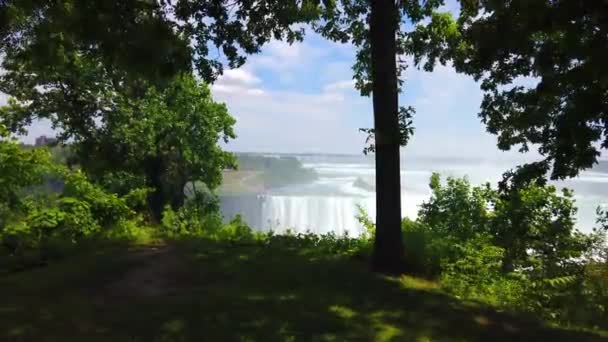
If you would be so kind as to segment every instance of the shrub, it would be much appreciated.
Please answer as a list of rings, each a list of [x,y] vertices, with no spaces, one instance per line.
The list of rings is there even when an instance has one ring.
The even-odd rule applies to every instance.
[[[448,177],[445,185],[441,184],[440,176],[435,172],[430,178],[430,186],[432,193],[430,200],[422,204],[418,215],[418,221],[426,225],[434,232],[443,236],[451,236],[463,241],[473,238],[479,234],[488,233],[491,216],[491,205],[496,196],[496,192],[491,189],[489,184],[479,187],[471,187],[469,181],[465,178],[460,179]]]
[[[488,237],[480,237],[455,246],[461,256],[454,261],[445,263],[441,277],[441,285],[449,292],[460,298],[464,298],[482,301],[499,307],[512,307],[520,302],[524,291],[523,284],[517,274],[502,274],[502,259],[505,251],[501,248],[491,245]]]
[[[604,259],[600,261],[594,261],[587,264],[584,271],[584,275],[579,298],[584,299],[584,308],[587,309],[579,320],[584,322],[587,325],[600,327],[604,329],[608,328],[608,260]]]
[[[402,234],[404,249],[404,260],[407,270],[412,273],[428,276],[434,276],[440,273],[441,267],[441,260],[448,244],[441,241],[439,237],[430,230],[425,224],[405,218],[402,222]]]
[[[61,179],[65,185],[62,192],[58,194],[39,193],[33,192],[20,199],[19,214],[13,216],[6,226],[0,230],[0,240],[3,244],[0,248],[0,257],[12,259],[8,268],[18,268],[30,263],[36,263],[65,254],[63,252],[82,240],[100,235],[112,227],[124,225],[138,217],[130,205],[138,203],[145,190],[135,190],[124,197],[109,193],[91,182],[79,171],[72,172],[60,166],[54,166],[50,174]],[[25,261],[27,255],[36,261]]]
[[[70,197],[78,200],[87,204],[92,215],[99,223],[103,227],[111,226],[119,220],[128,217],[132,217],[135,213],[129,206],[126,200],[113,193],[109,193],[99,186],[91,183],[81,171],[72,172],[65,170],[65,186],[62,196],[63,198]],[[131,200],[133,197],[126,197]]]
[[[166,206],[162,215],[160,228],[163,234],[173,237],[181,235],[198,235],[211,237],[217,234],[217,231],[222,228],[222,219],[219,213],[219,205],[215,196],[210,196],[204,193],[195,193],[193,197],[189,198],[182,207],[177,210],[173,210],[170,206]]]
[[[241,240],[248,241],[253,239],[254,235],[250,227],[243,221],[241,216],[237,215],[236,217],[227,224],[223,225],[218,229],[211,233],[211,237],[218,239],[231,241],[237,240]]]
[[[100,235],[100,238],[111,241],[122,241],[134,243],[148,243],[152,241],[156,238],[156,233],[153,228],[146,225],[140,217],[135,219],[127,220],[121,220],[117,222],[112,226],[102,231]]]
[[[567,267],[572,266],[570,261],[581,256],[590,246],[586,236],[574,229],[576,209],[571,191],[564,189],[560,194],[554,186],[543,186],[532,184],[522,188],[510,190],[507,194],[501,194],[500,199],[495,202],[494,216],[492,220],[492,232],[495,244],[505,249],[504,267],[506,271],[512,271],[519,268],[535,268],[535,274],[540,277],[549,278],[562,276]]]
[[[362,225],[364,229],[360,237],[366,240],[375,240],[375,232],[376,228],[375,224],[368,214],[364,207],[357,205],[358,214],[356,217],[357,221]]]
[[[3,234],[3,230],[22,215],[26,208],[28,197],[24,193],[27,188],[42,185],[46,175],[53,167],[51,163],[51,155],[47,149],[26,149],[21,147],[15,138],[9,136],[8,131],[4,125],[0,123],[0,235]]]
[[[466,179],[448,179],[446,185],[442,185],[438,176],[433,174],[431,181],[432,198],[422,206],[416,224],[410,222],[404,225],[404,241],[410,262],[420,267],[430,269],[436,264],[428,262],[428,255],[440,259],[441,284],[447,291],[459,297],[482,301],[496,306],[533,312],[557,323],[606,326],[607,283],[604,239],[608,216],[600,211],[599,230],[592,234],[584,234],[573,228],[576,209],[571,190],[558,191],[555,187],[533,184],[497,191],[487,186],[472,188]]]
[[[438,275],[441,268],[441,260],[449,254],[446,250],[451,244],[423,223],[406,218],[402,219],[402,234],[404,249],[404,261],[407,270],[412,273],[428,276],[433,276]],[[359,206],[357,220],[363,225],[364,229],[363,233],[358,240],[360,241],[358,250],[359,254],[368,255],[371,253],[376,226],[363,207]]]

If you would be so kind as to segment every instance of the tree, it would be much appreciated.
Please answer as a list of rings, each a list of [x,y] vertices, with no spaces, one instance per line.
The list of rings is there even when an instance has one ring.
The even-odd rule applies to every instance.
[[[398,24],[396,6],[393,0],[380,0],[371,2],[370,19],[370,34],[371,68],[373,101],[374,119],[374,140],[376,159],[376,204],[378,214],[376,218],[377,228],[374,244],[373,265],[374,269],[384,272],[400,272],[403,253],[401,234],[400,143],[398,125],[398,99],[396,58],[397,50],[395,37]]]
[[[23,82],[23,73],[8,73],[2,81],[29,95],[20,102],[13,100],[0,113],[3,121],[12,125],[13,130],[18,130],[35,118],[48,118],[61,130],[59,137],[62,142],[69,143],[73,155],[71,163],[79,165],[93,181],[104,185],[110,190],[122,195],[138,187],[147,187],[153,190],[149,198],[149,205],[154,218],[158,220],[165,205],[169,205],[176,209],[182,205],[184,200],[184,186],[189,181],[203,181],[212,191],[220,184],[222,170],[234,164],[233,156],[221,150],[218,143],[220,139],[227,140],[235,137],[232,127],[236,121],[229,115],[225,105],[214,102],[208,87],[188,74],[180,75],[160,89],[147,85],[146,80],[115,86],[110,75],[97,63],[88,58],[75,57],[70,67],[55,73],[49,72],[44,75],[58,81],[46,87],[45,91],[25,88],[22,84],[40,84]]]
[[[166,202],[176,206],[184,199],[180,185],[187,177],[195,177],[213,187],[217,186],[220,168],[231,164],[230,156],[221,152],[216,144],[219,133],[231,138],[233,120],[222,106],[213,103],[208,90],[203,85],[183,77],[176,83],[173,78],[181,72],[192,73],[193,65],[204,80],[213,81],[222,71],[224,63],[233,68],[244,64],[246,54],[255,53],[270,39],[286,39],[291,42],[302,37],[303,31],[291,25],[305,17],[308,6],[297,1],[268,0],[264,1],[117,1],[87,2],[67,0],[57,1],[6,1],[0,2],[0,53],[4,72],[0,77],[0,90],[13,98],[8,106],[2,110],[3,120],[13,132],[23,131],[34,119],[48,118],[59,132],[60,141],[71,141],[75,145],[76,161],[97,181],[112,179],[113,187],[126,182],[142,182],[156,188],[151,204],[156,217]],[[148,135],[122,129],[121,125],[136,126]],[[146,165],[147,172],[142,172],[135,165]],[[173,139],[172,134],[182,132],[185,136]],[[171,185],[169,189],[161,189],[161,182]],[[213,57],[213,45],[221,52]]]
[[[8,130],[0,123],[0,233],[8,220],[18,212],[22,207],[22,192],[24,188],[42,184],[44,180],[44,176],[51,170],[51,162],[50,153],[44,149],[25,149],[20,146],[14,138],[10,137]]]
[[[401,234],[400,146],[406,145],[413,131],[411,119],[415,109],[409,107],[399,107],[398,96],[402,82],[400,76],[407,66],[402,58],[404,54],[411,52],[405,50],[405,42],[409,34],[405,27],[409,24],[419,22],[432,13],[433,9],[441,5],[442,0],[420,1],[406,1],[384,0],[371,1],[359,0],[343,0],[337,5],[326,4],[321,13],[321,19],[315,26],[317,31],[330,39],[342,42],[350,42],[358,47],[357,59],[353,68],[355,73],[356,85],[363,95],[373,95],[374,129],[362,129],[369,134],[373,144],[363,151],[376,153],[376,202],[377,208],[376,221],[377,225],[372,262],[372,268],[380,272],[395,273],[403,271],[403,248]]]
[[[193,65],[204,80],[212,82],[222,71],[224,64],[232,68],[240,67],[245,61],[245,55],[259,52],[262,45],[273,39],[302,40],[303,29],[292,26],[296,22],[309,20],[316,10],[308,1],[264,0],[260,1],[238,0],[180,0],[176,1],[156,0],[110,0],[106,1],[42,0],[37,1],[5,0],[0,3],[0,53],[6,54],[5,61],[18,59],[38,68],[46,65],[59,66],[65,63],[64,53],[77,51],[81,54],[98,56],[104,65],[128,71],[131,76],[160,81],[170,79],[177,73],[191,70]]]
[[[456,23],[445,15],[436,15],[428,25],[418,27],[411,41],[416,47],[418,63],[426,56],[426,69],[431,69],[438,57],[443,63],[452,60],[456,70],[473,76],[481,82],[481,88],[485,93],[479,115],[490,133],[498,135],[498,147],[506,151],[517,145],[522,153],[536,147],[543,158],[537,162],[525,165],[509,176],[516,183],[532,179],[544,179],[549,171],[551,179],[562,179],[576,176],[580,171],[591,167],[597,162],[601,149],[608,149],[608,63],[608,3],[601,1],[584,2],[568,1],[494,1],[462,0],[460,14]],[[530,85],[521,81],[527,77]]]
[[[366,151],[376,151],[377,169],[377,215],[378,231],[375,242],[373,265],[376,270],[384,272],[400,272],[402,258],[399,161],[399,146],[406,144],[412,129],[411,125],[412,107],[399,108],[398,102],[399,76],[406,66],[402,60],[395,60],[405,52],[403,42],[409,36],[404,29],[406,24],[420,22],[441,4],[442,0],[414,1],[381,0],[369,2],[365,0],[343,0],[338,3],[332,0],[287,1],[281,0],[249,1],[198,1],[154,2],[136,1],[97,3],[85,3],[65,1],[34,2],[5,1],[0,16],[6,19],[0,30],[0,51],[7,54],[7,60],[27,61],[38,69],[48,65],[63,65],[71,60],[64,57],[66,51],[76,51],[78,56],[90,54],[102,57],[101,61],[111,73],[116,67],[162,81],[165,75],[193,64],[204,79],[213,80],[222,69],[221,57],[209,58],[210,45],[214,45],[223,53],[230,67],[237,67],[244,63],[243,53],[256,53],[270,38],[291,40],[302,39],[303,31],[292,24],[320,19],[317,29],[328,38],[345,42],[350,41],[360,48],[354,68],[358,86],[364,95],[373,93],[375,128],[366,130],[375,142]],[[140,67],[132,66],[140,61],[139,51],[146,53],[155,42],[155,32],[161,32],[163,51],[170,51],[158,59],[154,58],[148,67],[146,62]],[[159,72],[158,65],[166,65],[167,72]],[[174,14],[174,19],[168,16],[169,11]],[[113,19],[113,11],[120,14]]]
[[[417,220],[436,236],[447,243],[446,250],[457,249],[457,245],[472,242],[481,237],[493,245],[501,248],[504,252],[500,259],[502,271],[506,273],[525,270],[531,271],[532,279],[550,279],[574,273],[581,267],[580,258],[591,251],[598,244],[602,234],[584,234],[575,229],[576,208],[572,191],[564,188],[561,192],[551,185],[542,186],[531,184],[515,189],[507,196],[503,196],[497,189],[491,188],[489,183],[472,187],[466,178],[460,179],[448,178],[446,184],[441,184],[439,175],[433,174],[430,184],[432,195],[428,202],[422,203]],[[454,252],[444,256],[454,257]]]
[[[64,56],[76,51],[84,55],[95,55],[105,64],[115,68],[128,69],[132,75],[143,76],[148,79],[172,77],[176,72],[190,69],[192,54],[187,38],[180,35],[175,24],[168,17],[164,2],[131,0],[125,1],[101,1],[49,0],[31,1],[8,0],[0,2],[0,53],[4,54],[4,63],[13,63],[17,61],[28,65],[29,69],[58,68],[71,61]]]
[[[124,193],[134,186],[120,184],[120,179],[137,180],[145,186],[154,189],[149,199],[150,208],[155,218],[159,219],[163,209],[167,204],[175,210],[182,206],[185,198],[184,189],[187,182],[201,181],[212,191],[221,183],[222,169],[235,166],[235,159],[233,155],[222,150],[219,141],[227,142],[231,138],[235,138],[233,127],[235,120],[229,114],[225,105],[213,101],[209,87],[192,76],[185,74],[179,76],[162,90],[151,87],[141,99],[133,99],[123,95],[113,100],[118,103],[117,110],[104,117],[104,124],[99,128],[94,141],[88,141],[76,148],[80,150],[80,159],[88,173],[115,191]]]

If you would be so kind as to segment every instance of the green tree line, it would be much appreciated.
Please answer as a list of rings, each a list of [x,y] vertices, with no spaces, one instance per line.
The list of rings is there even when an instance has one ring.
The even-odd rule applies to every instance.
[[[500,188],[504,197],[531,183],[544,184],[547,171],[553,179],[571,177],[596,163],[601,149],[606,148],[606,77],[605,56],[607,11],[605,2],[586,4],[563,1],[505,1],[461,0],[459,17],[437,12],[444,1],[340,0],[266,1],[113,1],[97,3],[66,1],[4,1],[0,11],[0,51],[3,56],[0,89],[16,99],[2,111],[6,126],[15,133],[37,118],[49,118],[60,132],[60,139],[79,143],[81,164],[93,181],[102,184],[105,175],[117,183],[133,182],[153,188],[147,202],[157,220],[164,204],[180,207],[179,185],[201,169],[186,170],[183,166],[212,161],[201,176],[214,188],[219,179],[214,171],[230,163],[228,155],[206,143],[205,148],[182,153],[176,146],[188,150],[189,124],[177,142],[166,136],[172,129],[153,128],[151,137],[143,126],[136,132],[124,132],[126,124],[154,125],[154,113],[182,112],[181,107],[198,101],[172,102],[171,91],[196,83],[194,72],[205,81],[212,82],[226,65],[232,68],[243,64],[247,54],[256,53],[271,39],[284,39],[290,42],[303,39],[305,22],[329,40],[352,43],[359,50],[352,70],[362,95],[373,95],[374,127],[366,130],[372,143],[366,150],[376,153],[377,229],[372,265],[377,271],[393,273],[403,271],[400,206],[399,146],[406,144],[413,131],[412,120],[413,108],[398,105],[398,93],[405,87],[402,76],[407,64],[402,56],[414,56],[414,63],[430,71],[436,63],[452,63],[457,70],[479,79],[485,95],[479,116],[490,132],[499,136],[499,147],[505,150],[518,145],[523,153],[536,145],[543,159],[506,173]],[[204,122],[211,141],[221,136],[231,137],[226,111],[214,107],[220,122]],[[512,86],[518,77],[531,77],[540,81],[532,88]],[[119,158],[121,163],[114,175],[98,163]],[[107,143],[117,139],[132,145],[116,149]],[[166,190],[168,175],[177,175],[175,187]],[[215,47],[223,53],[215,59],[209,47]],[[121,129],[104,132],[103,128],[118,124]],[[153,119],[141,120],[138,116],[143,110]],[[135,161],[136,167],[125,165],[128,160]],[[199,97],[205,90],[191,92]],[[96,154],[103,157],[86,160]]]

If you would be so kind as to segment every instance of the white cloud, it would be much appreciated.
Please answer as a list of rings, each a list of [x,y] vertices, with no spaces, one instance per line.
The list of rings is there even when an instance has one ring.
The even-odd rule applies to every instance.
[[[497,160],[501,159],[518,160],[525,159],[530,160],[539,156],[534,150],[526,155],[520,154],[517,149],[507,152],[500,151],[497,147],[497,137],[487,132],[486,127],[480,120],[478,115],[483,95],[478,83],[470,77],[456,72],[452,66],[448,65],[444,66],[438,65],[433,72],[428,72],[412,67],[407,70],[404,92],[400,98],[401,105],[412,105],[416,110],[413,120],[415,131],[410,143],[405,149],[406,153],[417,155],[428,155],[458,157],[468,157]]]
[[[232,114],[238,119],[236,128],[239,138],[227,147],[236,150],[294,152],[311,152],[315,151],[349,153],[360,153],[364,144],[364,136],[357,129],[361,127],[371,127],[373,119],[370,98],[362,98],[354,88],[350,61],[327,58],[334,55],[331,49],[321,54],[315,46],[311,52],[306,44],[297,45],[291,50],[283,50],[291,47],[284,43],[275,43],[260,56],[254,56],[247,68],[251,74],[249,79],[256,79],[271,66],[279,79],[288,75],[309,76],[302,88],[276,88],[276,79],[266,74],[263,83],[241,84],[237,86],[218,83],[213,88],[216,99],[227,102]],[[476,156],[489,154],[498,155],[495,137],[485,132],[485,128],[479,121],[477,114],[482,95],[476,82],[469,77],[459,74],[450,66],[438,66],[434,73],[429,73],[413,68],[408,69],[404,93],[400,98],[403,105],[413,105],[417,111],[414,121],[416,132],[409,145],[403,150],[407,154],[432,155],[457,155]]]
[[[354,91],[349,93],[343,83],[336,82],[323,87],[322,91],[312,92],[297,91],[281,89],[275,90],[250,87],[237,87],[213,86],[215,99],[226,102],[231,112],[237,119],[236,130],[238,138],[227,145],[228,149],[241,151],[296,152],[311,152],[360,153],[363,147],[365,137],[358,132],[358,116],[371,113],[368,99],[361,98]]]
[[[352,80],[345,80],[333,82],[328,84],[323,87],[324,91],[329,92],[338,92],[348,90],[353,90],[355,86],[355,81],[351,79]]]
[[[272,41],[265,46],[262,53],[251,57],[246,65],[253,70],[258,71],[264,70],[273,73],[273,78],[282,84],[287,85],[295,83],[298,79],[298,73],[305,72],[313,68],[323,62],[321,58],[328,55],[326,50],[312,45],[306,42],[296,42],[292,44],[280,41]]]
[[[262,89],[256,88],[252,88],[240,86],[225,85],[219,84],[214,84],[211,89],[216,93],[230,93],[234,94],[243,93],[250,95],[254,95],[259,96],[266,94]]]
[[[223,93],[232,93],[237,92],[240,88],[241,87],[229,86],[231,85],[214,84],[213,86],[212,84],[212,89],[214,92]]]
[[[268,55],[273,56],[285,61],[289,61],[298,60],[304,55],[304,51],[309,52],[305,49],[305,45],[302,43],[298,43],[290,44],[286,42],[280,41],[272,41],[268,46],[266,51]]]
[[[212,85],[212,90],[216,93],[243,93],[251,95],[258,95],[256,96],[264,95],[264,91],[256,87],[257,84],[261,83],[261,80],[250,71],[240,68],[242,69],[234,69],[226,70],[216,83]]]
[[[254,89],[247,89],[246,93],[249,95],[259,96],[267,94],[262,90],[257,88],[252,88]]]
[[[221,75],[217,82],[226,85],[251,85],[258,84],[262,81],[258,78],[251,72],[245,69],[241,68],[239,69],[235,69],[225,70],[222,76]]]

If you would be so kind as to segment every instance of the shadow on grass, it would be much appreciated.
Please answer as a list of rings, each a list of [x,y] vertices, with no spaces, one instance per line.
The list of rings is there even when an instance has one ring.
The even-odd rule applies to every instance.
[[[0,292],[9,297],[0,304],[0,339],[19,340],[73,340],[256,341],[313,340],[329,341],[362,340],[427,341],[540,341],[593,341],[602,339],[596,335],[547,327],[532,319],[499,313],[489,309],[466,304],[434,290],[414,287],[394,278],[388,278],[370,273],[364,263],[337,256],[319,254],[313,248],[283,245],[239,244],[192,239],[174,242],[157,252],[120,246],[97,252],[42,269],[11,276],[0,280]],[[111,284],[135,277],[132,272],[139,272],[140,283],[130,281],[128,290],[113,292]],[[156,291],[143,291],[156,282]]]

